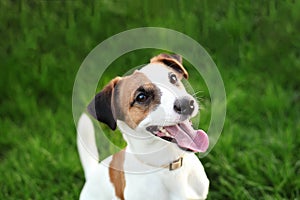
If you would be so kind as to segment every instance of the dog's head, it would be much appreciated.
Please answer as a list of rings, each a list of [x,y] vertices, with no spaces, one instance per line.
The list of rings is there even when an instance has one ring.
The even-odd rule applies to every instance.
[[[188,79],[188,73],[182,65],[182,56],[174,55],[161,54],[151,59],[148,65],[128,76],[124,77],[118,77],[114,79],[98,94],[97,94],[88,107],[89,113],[98,120],[108,125],[111,129],[115,130],[117,125],[117,121],[122,122],[122,126],[126,126],[126,129],[135,134],[145,134],[160,140],[171,142],[175,144],[181,149],[196,152],[204,152],[208,147],[208,136],[201,130],[194,130],[189,120],[198,113],[198,105],[194,97],[187,93],[184,86],[181,81],[183,78]]]

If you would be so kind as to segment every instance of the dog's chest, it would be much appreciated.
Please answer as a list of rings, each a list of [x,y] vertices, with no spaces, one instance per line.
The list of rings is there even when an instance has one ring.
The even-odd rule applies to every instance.
[[[172,171],[166,170],[168,169],[164,169],[154,173],[142,174],[144,175],[139,174],[133,175],[135,174],[125,174],[126,182],[126,187],[124,192],[126,198],[132,200],[139,199],[150,199],[171,200],[182,199],[182,198],[185,192],[185,186],[187,186],[187,175],[185,174],[183,169],[179,169]],[[169,195],[172,194],[172,196]]]

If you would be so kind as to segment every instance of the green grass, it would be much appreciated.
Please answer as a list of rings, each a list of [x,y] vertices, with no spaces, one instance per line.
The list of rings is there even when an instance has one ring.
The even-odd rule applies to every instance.
[[[73,84],[76,73],[86,55],[100,42],[115,34],[128,29],[145,26],[154,26],[170,28],[185,33],[203,45],[213,58],[221,73],[225,85],[227,97],[227,113],[225,125],[218,143],[208,156],[202,159],[211,183],[209,199],[300,199],[300,159],[299,155],[300,143],[300,34],[300,1],[234,1],[208,1],[161,1],[156,3],[152,1],[122,1],[117,3],[113,1],[90,2],[86,3],[79,1],[0,1],[0,92],[0,173],[0,199],[77,199],[84,182],[84,178],[76,148],[76,133],[73,121],[71,105]],[[158,51],[149,49],[132,52],[121,57],[112,64],[113,70],[109,68],[100,82],[99,88],[113,77],[125,73],[130,66],[136,66],[144,63]],[[199,90],[204,90],[199,95],[204,106],[200,126],[205,129],[208,127],[210,112],[209,96],[204,84],[192,79],[190,83]],[[120,144],[120,137],[116,136],[113,140]],[[193,71],[192,67],[187,64],[188,70]]]

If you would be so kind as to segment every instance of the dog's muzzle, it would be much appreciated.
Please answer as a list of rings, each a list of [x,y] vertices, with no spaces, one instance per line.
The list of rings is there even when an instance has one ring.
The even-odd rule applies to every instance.
[[[150,132],[157,137],[158,137],[169,142],[175,143],[180,148],[186,151],[199,152],[205,152],[207,149],[209,145],[209,140],[207,134],[202,130],[197,130],[193,129],[191,122],[190,123],[187,119],[186,121],[170,126],[150,126],[145,129]]]

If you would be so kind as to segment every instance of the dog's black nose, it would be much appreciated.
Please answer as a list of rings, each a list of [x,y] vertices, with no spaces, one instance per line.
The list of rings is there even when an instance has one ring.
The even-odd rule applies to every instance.
[[[174,107],[173,107],[176,113],[186,115],[191,115],[193,112],[195,107],[194,104],[194,100],[193,100],[189,98],[185,97],[184,98],[176,99],[174,103]]]

